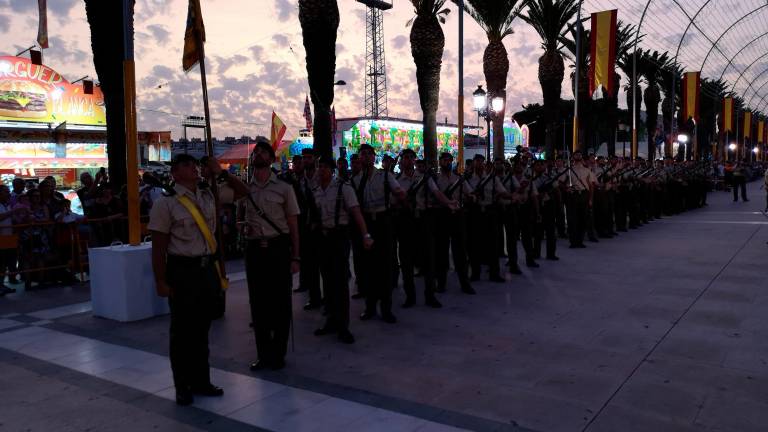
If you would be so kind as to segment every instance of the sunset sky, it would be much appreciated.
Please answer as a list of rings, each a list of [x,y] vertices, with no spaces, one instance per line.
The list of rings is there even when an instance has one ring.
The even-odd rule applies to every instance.
[[[217,137],[268,134],[268,124],[273,108],[289,127],[287,136],[295,136],[303,125],[302,110],[308,89],[296,0],[201,0],[207,36],[208,78],[213,135]],[[198,68],[185,75],[180,69],[187,0],[138,0],[136,4],[136,60],[140,130],[171,130],[175,139],[181,136],[180,114],[203,115]],[[90,45],[90,33],[82,0],[48,0],[50,48],[44,52],[44,62],[72,81],[86,75],[95,76]],[[421,117],[406,22],[414,15],[410,1],[395,0],[393,9],[384,14],[390,116],[417,119]],[[365,7],[353,0],[338,0],[341,16],[337,49],[337,78],[347,81],[347,86],[337,88],[335,101],[337,118],[362,115],[364,98]],[[508,89],[510,109],[516,112],[523,103],[540,101],[540,89],[536,76],[538,56],[542,55],[538,37],[521,20],[516,27],[517,33],[505,40],[511,62]],[[37,2],[32,0],[0,0],[0,36],[4,42],[2,52],[11,56],[34,43],[37,32]],[[446,38],[438,119],[457,120],[457,58],[458,22],[455,6],[449,5],[452,11],[444,28]],[[467,14],[465,18],[465,119],[470,124],[476,123],[476,114],[472,111],[471,92],[482,82],[482,52],[488,42],[484,34]],[[164,111],[171,115],[146,110]]]
[[[287,137],[295,136],[304,124],[302,113],[305,97],[308,92],[297,0],[201,0],[207,35],[208,74],[213,133],[216,137],[267,134],[271,111],[275,110],[289,127]],[[759,37],[768,16],[763,0],[747,0],[726,4],[721,2],[656,0],[649,7],[642,33],[648,34],[643,45],[673,53],[681,47],[679,59],[685,70],[702,70],[702,77],[720,77],[737,84],[734,89],[759,105],[767,92],[764,54],[768,48],[768,32]],[[182,115],[203,115],[198,69],[185,75],[181,70],[181,53],[188,0],[137,0],[135,20],[139,119],[139,130],[171,130],[175,139],[182,133],[178,125]],[[87,74],[95,77],[83,0],[48,0],[50,48],[44,52],[46,64],[73,80]],[[421,117],[406,22],[414,15],[410,0],[394,0],[394,9],[385,12],[385,37],[389,95],[389,116],[416,119]],[[337,49],[337,79],[344,79],[349,85],[337,88],[335,103],[338,118],[363,115],[364,91],[365,7],[353,0],[338,0],[341,16]],[[542,53],[539,36],[520,19],[515,24],[515,33],[505,39],[511,65],[508,80],[508,114],[520,110],[523,104],[541,102],[541,92],[537,77],[538,58]],[[33,0],[0,0],[0,35],[3,45],[0,53],[12,55],[33,44],[37,31],[37,2]],[[448,1],[451,12],[443,28],[446,36],[438,120],[457,121],[458,8]],[[488,39],[469,15],[465,15],[465,119],[470,124],[477,122],[470,96],[478,84],[483,83],[482,54]],[[619,20],[638,23],[645,1],[585,0],[583,13],[619,8]],[[563,85],[562,98],[572,99],[570,85]],[[683,25],[690,16],[697,16],[697,25]],[[741,23],[731,31],[725,29],[733,22]],[[566,61],[566,78],[570,71],[570,62]],[[619,106],[625,107],[623,91]],[[697,14],[702,5],[709,7]],[[684,31],[687,36],[679,43]]]

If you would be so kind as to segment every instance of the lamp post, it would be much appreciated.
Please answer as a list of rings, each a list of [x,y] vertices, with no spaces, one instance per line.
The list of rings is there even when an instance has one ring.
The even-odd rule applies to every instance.
[[[729,144],[728,148],[730,152],[734,152],[734,156],[735,156],[735,152],[737,149],[737,145],[736,143],[732,143],[730,144]]]
[[[478,115],[477,119],[478,133],[478,139],[479,137],[479,122],[481,116],[485,119],[487,124],[486,151],[486,159],[490,159],[490,119],[487,92],[483,89],[482,85],[478,85],[478,88],[473,93],[473,102],[474,108]]]

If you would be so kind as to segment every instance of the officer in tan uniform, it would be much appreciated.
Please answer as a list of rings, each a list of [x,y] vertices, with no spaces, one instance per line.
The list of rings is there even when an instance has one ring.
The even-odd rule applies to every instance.
[[[216,228],[216,216],[214,196],[208,188],[198,184],[200,177],[198,162],[194,157],[182,153],[173,159],[171,173],[175,181],[173,191],[157,200],[152,206],[148,228],[152,234],[152,261],[157,293],[162,297],[168,297],[171,313],[170,334],[170,358],[176,392],[176,402],[180,405],[190,405],[193,401],[193,395],[222,396],[224,390],[211,384],[208,359],[208,336],[211,320],[216,312],[212,307],[221,291],[220,279],[215,267],[215,238],[212,249],[191,212],[180,200],[182,196],[194,205],[206,223],[208,232],[212,234]]]
[[[278,370],[284,367],[292,314],[291,287],[292,274],[299,272],[300,257],[298,216],[300,212],[293,187],[280,179],[270,168],[275,159],[274,150],[268,141],[260,140],[253,149],[251,165],[255,171],[248,186],[238,181],[224,171],[219,171],[234,189],[237,197],[246,197],[245,231],[248,242],[246,252],[246,270],[252,322],[257,346],[258,360],[251,363],[250,370],[255,371],[267,368]]]
[[[405,200],[406,194],[395,178],[393,174],[386,170],[374,169],[375,151],[369,144],[362,144],[359,152],[362,163],[362,169],[359,174],[353,177],[359,202],[362,209],[367,227],[374,240],[373,246],[370,250],[361,252],[361,271],[356,275],[360,289],[366,296],[366,308],[360,320],[369,320],[376,316],[377,304],[380,308],[381,316],[386,323],[396,323],[396,318],[392,313],[392,290],[391,286],[392,264],[392,223],[390,211],[390,201],[393,193],[396,199]]]
[[[567,210],[567,218],[570,244],[569,248],[585,248],[584,239],[586,233],[587,225],[588,210],[592,207],[593,199],[594,186],[596,179],[592,171],[584,165],[582,158],[582,151],[576,150],[573,155],[573,164],[569,178]]]
[[[319,255],[325,302],[328,313],[324,326],[313,333],[317,336],[335,333],[342,342],[349,344],[354,343],[354,338],[349,329],[349,294],[348,283],[350,244],[350,236],[354,235],[362,238],[362,246],[367,251],[373,244],[372,238],[369,234],[353,188],[342,178],[333,176],[335,165],[333,158],[320,158],[318,169],[317,185],[313,191],[316,205],[319,213],[320,223],[319,233],[320,243],[325,249]],[[353,220],[359,231],[353,234],[351,226]]]

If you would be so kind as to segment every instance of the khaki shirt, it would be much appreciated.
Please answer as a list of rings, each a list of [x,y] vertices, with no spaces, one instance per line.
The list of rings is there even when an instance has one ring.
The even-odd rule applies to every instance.
[[[444,174],[442,172],[436,176],[436,187],[450,200],[454,200],[458,201],[460,207],[463,207],[464,199],[467,195],[471,194],[472,190],[466,181],[462,181],[460,186],[454,186],[462,177],[454,173]],[[440,203],[435,201],[434,206],[437,207],[445,207]],[[448,193],[452,187],[454,187],[449,196]]]
[[[486,176],[481,177],[474,174],[467,182],[472,190],[477,192],[477,203],[482,207],[493,204],[496,202],[498,194],[502,194],[507,192],[507,190],[497,176],[490,174],[494,177],[485,182]],[[482,190],[478,190],[479,185],[486,182]]]
[[[150,213],[150,219],[147,229],[170,235],[168,254],[180,256],[195,257],[213,254],[192,215],[178,200],[176,195],[172,196],[163,196],[154,203]],[[199,188],[194,192],[178,184],[174,188],[177,195],[189,197],[198,207],[203,215],[212,234],[215,233],[216,224],[215,215],[215,203],[213,195],[210,189],[203,189]]]
[[[364,186],[364,191],[362,191],[362,201],[360,205],[363,211],[369,213],[376,213],[386,210],[385,187],[385,180],[389,185],[389,191],[392,192],[402,189],[394,174],[380,169],[376,169],[371,172]],[[366,171],[362,170],[358,175],[353,178],[354,185],[359,189]],[[359,197],[360,192],[357,192]]]
[[[282,232],[277,232],[267,221],[259,217],[247,197],[245,220],[249,229],[248,239],[256,239],[273,238],[281,234],[288,234],[289,230],[287,221],[288,217],[300,214],[299,208],[294,190],[292,186],[278,179],[273,172],[264,184],[257,183],[255,175],[249,185],[249,193],[255,203]]]
[[[574,190],[579,191],[589,190],[591,184],[595,184],[597,182],[594,174],[591,169],[587,168],[582,164],[574,164],[572,176],[573,176],[571,183]]]
[[[322,228],[327,229],[336,228],[335,219],[339,187],[341,183],[341,202],[339,206],[339,210],[338,226],[346,226],[350,223],[349,210],[359,205],[354,189],[348,184],[335,177],[324,190],[320,184],[313,191],[316,204],[319,211]]]
[[[519,186],[514,193],[517,197],[520,203],[526,204],[530,199],[538,196],[538,192],[537,187],[534,183],[534,180],[525,177],[521,178],[513,177]]]
[[[520,183],[517,178],[513,175],[508,174],[501,180],[501,184],[511,193],[516,193],[521,187]],[[512,204],[512,200],[504,198],[499,200],[503,205],[507,206]]]

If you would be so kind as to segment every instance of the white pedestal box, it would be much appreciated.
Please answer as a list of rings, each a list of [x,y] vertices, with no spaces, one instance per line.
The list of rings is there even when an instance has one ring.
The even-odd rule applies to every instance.
[[[89,263],[92,309],[94,315],[123,322],[135,321],[169,313],[167,299],[157,296],[151,262],[151,243],[136,246],[124,245],[89,249]]]

